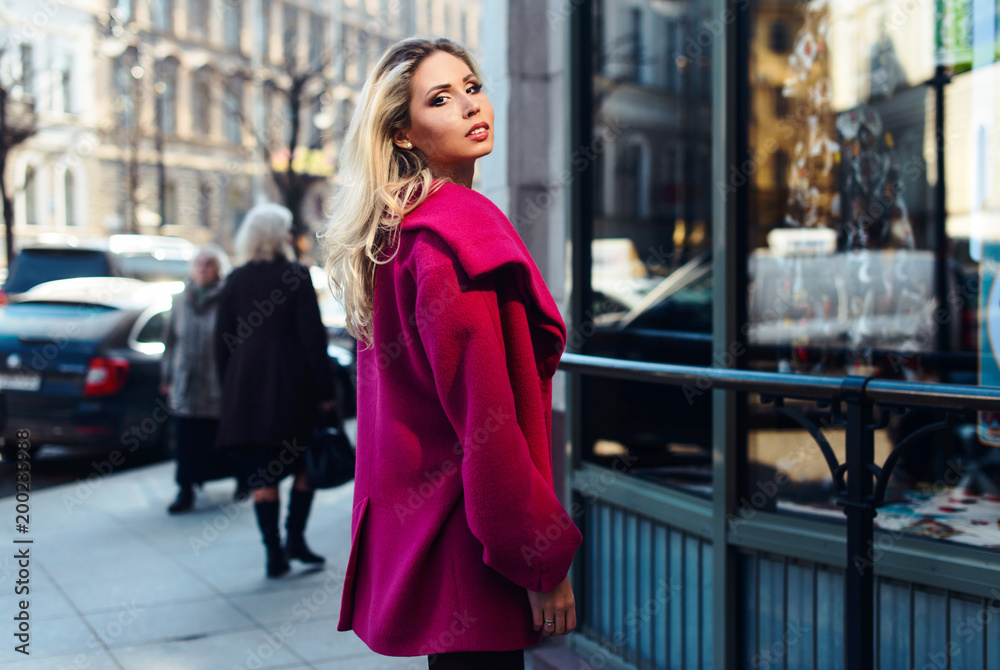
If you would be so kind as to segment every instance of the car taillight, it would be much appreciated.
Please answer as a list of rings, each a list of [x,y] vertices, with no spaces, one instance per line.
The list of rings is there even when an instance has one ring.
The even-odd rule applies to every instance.
[[[84,392],[84,397],[93,397],[109,395],[119,391],[124,387],[129,371],[129,363],[126,359],[96,357],[91,360],[87,371]]]

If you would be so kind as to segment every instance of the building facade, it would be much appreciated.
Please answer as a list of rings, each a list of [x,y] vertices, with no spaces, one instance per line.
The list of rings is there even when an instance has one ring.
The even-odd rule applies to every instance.
[[[26,72],[29,98],[38,112],[38,133],[15,152],[7,177],[15,191],[15,237],[27,240],[48,232],[96,236],[125,232],[177,235],[196,242],[215,241],[228,247],[241,218],[252,205],[265,201],[286,202],[282,183],[292,170],[306,190],[299,213],[305,225],[303,253],[314,251],[311,232],[320,228],[337,181],[338,150],[366,74],[387,45],[412,34],[452,36],[476,51],[479,47],[480,4],[442,0],[91,0],[84,3],[53,1],[45,3],[6,2],[1,25],[7,46],[3,59],[8,79]],[[288,147],[292,118],[299,122],[297,147]]]

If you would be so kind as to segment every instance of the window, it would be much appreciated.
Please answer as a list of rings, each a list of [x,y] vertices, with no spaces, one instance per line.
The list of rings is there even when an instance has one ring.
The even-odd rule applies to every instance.
[[[206,37],[210,35],[210,25],[211,3],[206,0],[188,0],[188,31],[195,34],[201,35]]]
[[[77,219],[75,202],[76,196],[76,190],[75,175],[73,169],[66,169],[64,176],[64,205],[65,225],[69,226],[78,225],[80,223]]]
[[[24,43],[20,45],[20,54],[21,76],[20,82],[23,95],[28,96],[33,96],[35,92],[34,83],[34,75],[35,77],[33,58],[33,48],[31,44]]]
[[[595,42],[590,77],[593,106],[589,145],[573,154],[571,164],[589,174],[592,219],[583,223],[590,247],[589,300],[572,346],[583,354],[711,366],[712,292],[711,257],[711,180],[707,178],[712,137],[710,91],[695,97],[692,79],[678,71],[676,53],[698,35],[690,30],[712,16],[711,0],[670,3],[670,20],[652,23],[665,3],[629,0],[595,1],[591,27]],[[583,378],[585,404],[582,410],[585,460],[607,465],[624,456],[637,458],[629,471],[646,479],[704,494],[711,494],[712,394],[689,398],[682,389],[606,379]]]
[[[25,173],[24,191],[25,203],[25,223],[28,225],[38,225],[40,222],[38,218],[38,197],[37,176],[35,166],[27,166]]]
[[[795,2],[761,5],[750,31],[748,86],[752,114],[745,114],[752,163],[723,186],[728,190],[744,179],[749,190],[748,337],[750,364],[754,369],[839,377],[849,374],[882,378],[1000,386],[1000,341],[991,340],[991,320],[997,313],[997,269],[1000,265],[1000,183],[991,172],[1000,153],[1000,126],[993,97],[1000,83],[1000,64],[994,62],[994,35],[979,45],[980,34],[955,29],[968,3],[918,5],[888,32],[881,30],[875,6]],[[884,414],[885,427],[875,431],[876,464],[914,435],[914,449],[903,452],[890,484],[895,502],[874,520],[895,534],[918,535],[954,542],[998,545],[979,531],[996,523],[982,518],[985,492],[996,486],[1000,417],[993,413],[961,412],[947,428],[918,436],[916,431],[944,417],[937,410]],[[830,474],[813,440],[803,429],[773,423],[773,409],[751,396],[748,409],[748,492],[781,470],[789,482],[773,497],[777,512],[831,516]],[[845,432],[836,424],[822,429],[835,451],[843,449]],[[791,405],[819,422],[830,419],[813,404]],[[934,196],[940,185],[949,195],[942,207]]]
[[[62,111],[66,113],[72,113],[73,109],[72,102],[72,61],[67,61],[61,73],[61,85]]]
[[[224,32],[225,45],[234,52],[240,49],[242,25],[242,0],[223,0]]]
[[[168,180],[164,185],[163,200],[164,198],[163,209],[163,225],[176,225],[178,222],[178,207],[176,182]]]
[[[117,96],[113,103],[119,112],[119,121],[122,128],[132,128],[136,123],[137,91],[136,80],[133,74],[133,68],[137,63],[137,51],[133,48],[128,48],[115,62],[113,68],[113,75]]]
[[[629,37],[630,41],[629,58],[630,60],[628,64],[631,79],[636,82],[640,82],[641,78],[641,69],[643,54],[642,26],[643,20],[643,13],[641,8],[633,8],[629,10],[630,26]]]
[[[264,61],[267,62],[270,60],[270,47],[272,11],[272,4],[271,0],[262,0],[261,5],[261,11],[257,18],[257,38]]]
[[[286,66],[293,67],[297,64],[298,40],[298,11],[294,6],[285,4],[283,12],[283,40],[284,50],[283,55]]]
[[[199,188],[197,208],[198,214],[198,224],[203,227],[210,228],[212,223],[212,210],[213,190],[210,184],[206,183],[202,183]]]
[[[354,29],[346,24],[341,23],[341,42],[338,59],[339,81],[344,82],[348,81],[348,77],[354,75],[354,68],[356,60],[356,47],[355,42]]]
[[[309,60],[310,68],[315,69],[319,68],[322,64],[325,50],[325,22],[321,16],[315,15],[310,16],[309,32],[310,36],[309,45]]]
[[[135,341],[140,344],[163,344],[166,333],[167,316],[170,311],[161,311],[151,315],[140,328]]]
[[[369,52],[372,40],[370,33],[366,30],[362,29],[356,32],[356,53],[357,81],[364,81],[367,74],[369,63]]]
[[[173,32],[174,28],[173,17],[173,0],[151,0],[151,9],[153,24],[156,29],[162,32],[168,33]]]
[[[203,68],[195,72],[193,77],[192,94],[192,116],[191,120],[193,132],[205,135],[211,135],[213,131],[212,116],[212,74],[208,68]]]
[[[232,78],[226,83],[224,104],[225,134],[227,141],[233,145],[242,145],[243,98],[243,92],[244,82],[238,78]]]
[[[177,132],[177,87],[179,62],[175,59],[169,58],[160,62],[158,81],[158,98],[160,118],[160,129],[164,134],[171,135]]]
[[[133,0],[115,0],[112,12],[114,15],[116,20],[122,23],[130,21],[133,17]]]

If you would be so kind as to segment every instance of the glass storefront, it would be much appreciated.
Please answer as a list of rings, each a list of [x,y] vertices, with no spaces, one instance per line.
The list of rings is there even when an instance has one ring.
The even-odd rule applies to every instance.
[[[712,294],[711,253],[711,49],[697,43],[684,43],[710,15],[710,1],[681,2],[605,0],[592,4],[593,54],[592,58],[593,176],[591,239],[590,298],[584,320],[593,330],[581,350],[592,355],[675,363],[711,364]],[[605,381],[586,387],[591,407],[587,458],[603,463],[626,457],[631,474],[707,492],[711,491],[707,468],[711,445],[711,394],[651,387],[647,384]]]
[[[573,466],[569,479],[584,533],[574,584],[579,584],[581,633],[572,646],[590,660],[612,655],[640,668],[1000,667],[998,556],[1000,545],[1000,412],[935,409],[949,384],[1000,388],[1000,281],[1000,111],[1000,4],[993,0],[579,0],[574,32],[576,119],[571,166],[583,176],[573,204],[574,314],[570,351],[625,361],[739,369],[730,392],[719,393],[711,381],[683,384],[660,368],[665,385],[621,380],[644,372],[583,357],[570,361]],[[844,472],[849,444],[853,473],[872,471],[899,456],[872,532],[866,524],[872,495]],[[833,390],[821,403],[799,385]],[[762,397],[756,382],[767,382],[777,397]]]
[[[968,384],[997,384],[989,305],[979,286],[990,287],[1000,226],[1000,194],[994,174],[1000,150],[1000,115],[992,101],[1000,83],[1000,69],[995,63],[995,16],[974,25],[970,2],[812,2],[752,2],[748,72],[750,87],[749,148],[747,161],[731,170],[726,189],[750,186],[747,335],[752,369],[773,371]],[[954,415],[952,424],[919,438],[921,444],[900,461],[890,486],[893,504],[880,511],[876,522],[882,529],[1000,549],[1000,454],[996,416],[965,412]],[[776,509],[843,519],[842,510],[833,503],[831,474],[808,431],[751,397],[747,490],[754,491],[777,481]],[[920,429],[946,418],[942,412],[909,410],[883,417],[885,426],[876,433],[876,463],[882,463],[897,444]],[[844,431],[828,414],[804,403],[794,408],[818,424],[837,453],[843,456]],[[978,48],[980,32],[988,33],[986,49]]]

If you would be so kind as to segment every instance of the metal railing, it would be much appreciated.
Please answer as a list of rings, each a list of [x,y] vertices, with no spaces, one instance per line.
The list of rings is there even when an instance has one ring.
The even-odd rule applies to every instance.
[[[1000,388],[932,383],[919,383],[855,376],[829,377],[643,362],[570,354],[564,354],[559,368],[570,373],[676,386],[692,386],[704,391],[710,388],[760,394],[763,401],[773,403],[777,412],[796,422],[809,432],[823,453],[837,492],[837,500],[846,514],[845,615],[845,667],[871,670],[874,666],[874,558],[870,551],[874,538],[874,519],[884,499],[887,483],[898,460],[917,444],[918,439],[953,424],[956,410],[1000,410]],[[944,420],[924,426],[898,442],[882,466],[874,463],[874,433],[887,426],[893,410],[914,406],[940,408],[951,412]],[[831,409],[845,429],[845,461],[841,463],[819,428],[800,412],[784,406],[784,399],[812,400]]]

